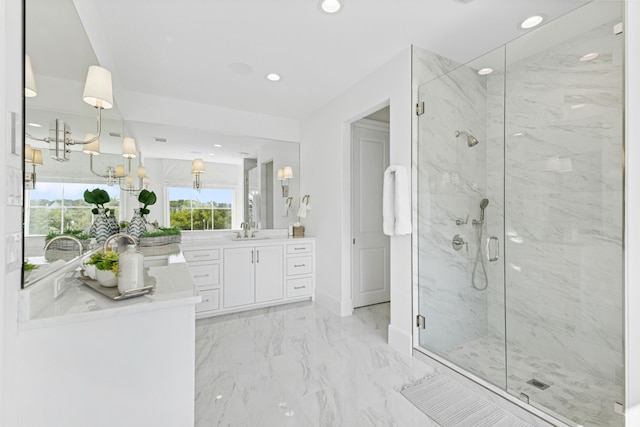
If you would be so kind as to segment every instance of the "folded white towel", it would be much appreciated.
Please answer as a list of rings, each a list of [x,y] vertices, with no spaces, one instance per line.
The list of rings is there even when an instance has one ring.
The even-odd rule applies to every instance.
[[[412,229],[411,224],[411,206],[409,192],[407,173],[403,165],[390,165],[384,173],[383,190],[383,233],[390,236],[399,235],[410,234]]]
[[[304,195],[301,200],[299,209],[297,213],[297,216],[301,218],[306,218],[307,214],[307,212],[311,209],[310,202],[309,204],[310,196],[308,195]]]
[[[301,204],[297,213],[297,216],[301,218],[306,218],[307,212],[307,206],[305,203],[301,203]]]

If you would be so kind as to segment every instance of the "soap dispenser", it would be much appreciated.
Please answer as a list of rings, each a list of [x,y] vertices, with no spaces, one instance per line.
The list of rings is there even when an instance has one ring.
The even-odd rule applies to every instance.
[[[122,294],[130,290],[140,288],[145,286],[144,281],[144,257],[142,253],[136,250],[136,245],[128,245],[126,251],[120,255],[118,269],[118,291]]]

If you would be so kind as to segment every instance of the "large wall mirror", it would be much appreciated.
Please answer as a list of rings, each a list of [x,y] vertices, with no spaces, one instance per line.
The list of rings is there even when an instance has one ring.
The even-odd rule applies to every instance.
[[[99,155],[85,154],[89,145],[70,145],[63,161],[55,143],[45,141],[66,125],[69,137],[79,141],[88,140],[98,129],[97,110],[82,100],[88,67],[98,63],[72,0],[25,0],[25,48],[35,80],[37,96],[25,98],[25,142],[34,152],[39,151],[37,161],[25,164],[26,175],[24,236],[26,260],[41,266],[40,274],[78,255],[76,251],[44,251],[45,237],[71,230],[87,231],[93,219],[90,205],[85,203],[82,196],[85,189],[104,188],[110,195],[109,207],[114,210],[119,221],[129,221],[138,205],[136,190],[145,185],[157,195],[158,200],[150,209],[148,220],[167,227],[177,227],[187,232],[239,229],[243,222],[256,229],[283,229],[296,220],[295,213],[301,197],[299,193],[299,143],[228,134],[206,130],[127,120],[118,108],[118,92],[114,86],[114,108],[102,110]],[[130,189],[125,179],[109,179],[109,170],[116,170],[119,164],[132,176]],[[123,158],[123,137],[136,140],[135,158]],[[200,190],[193,189],[197,174],[192,173],[195,159],[202,159],[204,171],[198,178]],[[139,166],[144,166],[144,179],[137,179]],[[284,170],[291,171],[291,175],[283,176]],[[36,274],[26,284],[35,282]]]

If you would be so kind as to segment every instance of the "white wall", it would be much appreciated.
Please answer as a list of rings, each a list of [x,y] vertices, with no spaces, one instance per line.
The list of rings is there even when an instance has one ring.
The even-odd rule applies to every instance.
[[[410,49],[406,49],[341,95],[301,122],[301,194],[310,194],[312,209],[304,222],[307,234],[316,237],[317,247],[317,263],[316,298],[318,302],[343,315],[351,314],[350,261],[351,238],[350,221],[350,124],[355,121],[389,104],[390,108],[390,163],[404,166],[409,170],[411,166],[411,62]],[[411,236],[391,237],[391,323],[389,327],[389,344],[408,355],[411,350]]]
[[[11,111],[21,113],[22,79],[22,47],[21,43],[22,23],[22,2],[18,0],[6,0],[1,3],[0,10],[0,49],[0,101],[0,135],[3,145],[1,151],[0,176],[8,177],[8,167],[14,170],[22,170],[22,158],[11,154],[9,117]],[[16,377],[17,295],[21,280],[21,269],[8,270],[6,262],[6,245],[0,245],[0,274],[4,279],[0,293],[0,326],[1,330],[0,343],[0,364],[2,371],[0,377],[0,424],[4,426],[17,426],[17,402],[15,391],[17,381]],[[7,206],[7,185],[0,185],[0,215],[3,219],[0,223],[0,235],[3,239],[8,234],[21,233],[21,206]],[[17,131],[16,138],[21,139],[21,132]],[[18,124],[19,130],[22,124]]]

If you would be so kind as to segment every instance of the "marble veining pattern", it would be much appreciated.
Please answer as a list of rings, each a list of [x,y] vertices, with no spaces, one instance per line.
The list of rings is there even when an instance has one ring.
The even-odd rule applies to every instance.
[[[199,320],[196,324],[196,427],[225,426],[279,426],[312,427],[359,426],[437,427],[436,423],[418,410],[398,392],[403,386],[434,374],[435,368],[409,356],[400,355],[386,344],[389,319],[389,304],[383,304],[357,309],[352,317],[339,317],[306,302]]]

